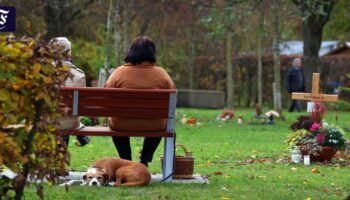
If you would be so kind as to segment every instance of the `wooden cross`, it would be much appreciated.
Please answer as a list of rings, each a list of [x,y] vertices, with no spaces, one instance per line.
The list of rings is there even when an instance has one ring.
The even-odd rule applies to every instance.
[[[292,99],[306,100],[313,101],[333,102],[336,102],[338,99],[338,95],[332,95],[324,94],[320,93],[320,87],[319,89],[320,83],[320,74],[318,73],[313,73],[312,86],[312,92],[310,93],[299,93],[293,92],[292,95]]]

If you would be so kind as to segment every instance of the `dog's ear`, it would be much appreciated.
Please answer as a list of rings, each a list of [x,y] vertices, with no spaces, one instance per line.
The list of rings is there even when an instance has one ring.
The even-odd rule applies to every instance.
[[[109,178],[107,174],[105,173],[102,174],[103,178],[103,181],[104,185],[108,185],[109,182]]]
[[[83,176],[83,180],[86,181],[87,177],[87,175],[85,173]]]

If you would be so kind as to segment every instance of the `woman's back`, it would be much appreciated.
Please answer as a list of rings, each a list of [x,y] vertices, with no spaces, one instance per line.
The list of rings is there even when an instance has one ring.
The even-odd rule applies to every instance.
[[[143,62],[138,65],[133,65],[129,63],[119,67],[112,73],[106,84],[106,87],[111,88],[143,89],[174,89],[176,88],[173,82],[170,77],[165,70],[152,64],[148,62]],[[121,118],[113,117],[109,119],[109,125],[113,130],[136,131],[148,131],[165,130],[166,126],[166,119],[137,119]]]

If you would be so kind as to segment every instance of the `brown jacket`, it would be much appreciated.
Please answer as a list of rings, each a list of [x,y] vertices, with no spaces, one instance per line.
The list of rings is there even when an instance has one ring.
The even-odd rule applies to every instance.
[[[144,62],[140,65],[135,66],[129,63],[123,65],[117,68],[111,75],[107,81],[106,86],[108,88],[115,88],[138,89],[175,89],[176,87],[167,72],[162,68],[154,65],[148,62]],[[113,117],[109,118],[109,127],[114,130],[137,131],[150,131],[165,130],[166,126],[166,119],[128,119],[122,118]]]

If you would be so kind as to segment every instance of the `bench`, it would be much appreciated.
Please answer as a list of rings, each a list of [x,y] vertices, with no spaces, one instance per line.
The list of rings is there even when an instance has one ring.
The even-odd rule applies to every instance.
[[[71,109],[71,115],[76,116],[114,117],[129,118],[167,118],[167,125],[166,130],[162,131],[148,132],[140,132],[116,131],[112,130],[108,127],[94,127],[86,126],[82,129],[61,131],[63,135],[75,135],[98,136],[118,136],[141,137],[164,137],[164,147],[163,172],[163,180],[167,181],[171,181],[172,179],[174,156],[175,131],[174,129],[176,102],[176,90],[172,89],[131,89],[109,88],[88,88],[66,87],[60,89],[61,102]]]

